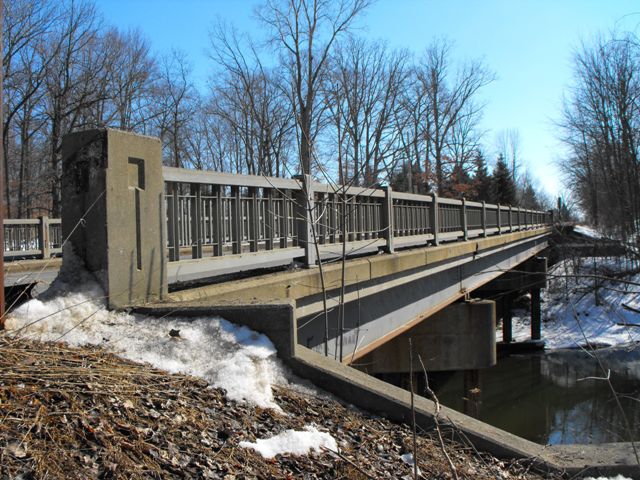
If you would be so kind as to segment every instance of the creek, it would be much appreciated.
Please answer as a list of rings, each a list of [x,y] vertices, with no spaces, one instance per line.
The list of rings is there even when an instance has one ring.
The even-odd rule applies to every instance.
[[[544,353],[508,356],[500,359],[495,367],[481,371],[480,391],[478,408],[480,420],[540,444],[608,443],[640,439],[640,345],[629,347],[606,348],[588,352],[581,350],[556,350]],[[430,381],[441,403],[463,412],[463,372],[430,374]],[[610,381],[604,380],[608,376]]]

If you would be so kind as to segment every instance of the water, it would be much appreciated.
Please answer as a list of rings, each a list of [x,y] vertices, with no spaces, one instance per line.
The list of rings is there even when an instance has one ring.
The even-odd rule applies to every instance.
[[[498,365],[481,373],[481,402],[479,406],[481,420],[522,437],[543,444],[601,443],[640,440],[640,346],[632,348],[603,349],[595,352],[602,363],[605,371],[598,365],[598,360],[579,350],[565,350],[542,354],[510,356],[499,360]],[[461,372],[447,374],[432,374],[432,382],[441,403],[459,411],[463,411],[463,378]],[[611,384],[617,393],[620,405],[616,400],[607,381],[586,377],[606,377],[609,369]]]

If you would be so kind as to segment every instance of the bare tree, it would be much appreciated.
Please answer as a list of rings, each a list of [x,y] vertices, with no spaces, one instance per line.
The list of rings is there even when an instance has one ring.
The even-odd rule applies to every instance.
[[[361,39],[350,39],[344,44],[338,46],[331,62],[333,73],[330,77],[330,82],[336,82],[337,89],[326,99],[333,115],[340,115],[343,119],[341,123],[348,138],[340,154],[350,161],[352,171],[343,177],[343,181],[352,181],[357,184],[370,186],[387,177],[393,170],[398,157],[400,130],[396,121],[398,117],[397,113],[400,108],[400,97],[406,76],[405,64],[407,56],[405,52],[388,52],[385,46],[378,42],[370,44]],[[338,125],[339,119],[334,119],[333,124]],[[337,130],[339,138],[342,132]],[[339,106],[332,106],[337,102]]]
[[[52,55],[44,56],[46,42],[60,18],[60,13],[54,5],[23,0],[3,2],[3,86],[5,99],[3,125],[3,142],[5,185],[5,199],[8,217],[12,215],[13,194],[17,183],[17,215],[23,215],[28,178],[36,166],[30,161],[31,153],[31,138],[42,128],[42,123],[38,118],[37,109],[43,94],[42,88]],[[18,178],[10,179],[11,172],[18,172]]]
[[[456,73],[452,73],[450,63],[451,43],[445,40],[436,40],[427,49],[417,73],[418,79],[426,94],[428,102],[427,114],[425,118],[425,133],[427,137],[427,152],[425,160],[425,170],[429,169],[429,162],[433,162],[435,173],[435,183],[437,192],[442,193],[444,187],[446,162],[451,158],[447,156],[447,146],[451,144],[451,134],[456,124],[463,120],[468,122],[478,120],[482,106],[473,102],[478,91],[493,80],[493,75],[480,61],[471,61],[463,64]]]
[[[222,122],[226,122],[241,141],[243,160],[249,173],[276,176],[283,175],[287,169],[287,160],[290,141],[290,135],[293,130],[293,112],[285,91],[281,71],[264,67],[255,47],[248,41],[245,55],[241,40],[235,31],[219,24],[211,35],[213,57],[221,71],[217,72],[212,94],[217,97],[215,114]]]
[[[162,58],[160,70],[159,90],[157,94],[160,101],[157,112],[159,133],[162,140],[166,160],[169,165],[176,167],[183,167],[188,160],[186,153],[186,139],[189,133],[188,129],[189,121],[196,110],[196,106],[199,100],[197,93],[190,79],[191,68],[185,53],[175,50],[171,54]]]
[[[369,5],[370,0],[268,0],[259,13],[261,19],[271,30],[273,43],[280,47],[284,65],[288,66],[291,80],[291,92],[299,138],[300,167],[303,174],[310,174],[313,155],[313,146],[317,133],[317,98],[329,55],[337,39],[347,32],[356,16]]]
[[[514,183],[519,183],[519,173],[522,161],[521,156],[521,139],[519,131],[516,129],[507,129],[498,133],[496,139],[496,149],[498,155],[502,155],[505,160],[510,166],[512,177]]]
[[[612,34],[607,38],[596,38],[592,45],[583,45],[574,60],[574,83],[565,101],[561,124],[564,142],[570,147],[570,155],[560,165],[565,175],[566,182],[577,198],[581,207],[591,221],[609,231],[626,239],[637,232],[640,224],[640,164],[638,154],[640,123],[640,45],[635,34]]]

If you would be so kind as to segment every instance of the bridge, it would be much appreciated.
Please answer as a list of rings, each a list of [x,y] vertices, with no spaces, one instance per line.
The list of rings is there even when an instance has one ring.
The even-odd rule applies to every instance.
[[[495,364],[495,304],[471,300],[474,292],[517,267],[521,271],[543,273],[540,278],[529,276],[517,286],[537,292],[544,283],[545,262],[535,267],[536,256],[546,248],[552,219],[550,212],[392,191],[391,187],[365,188],[317,183],[311,177],[290,179],[187,170],[162,166],[160,140],[112,130],[95,130],[68,135],[63,145],[63,218],[5,222],[5,257],[42,257],[41,264],[26,266],[49,278],[55,275],[60,262],[49,258],[60,253],[66,241],[101,280],[111,308],[129,308],[154,303],[175,309],[187,304],[230,305],[290,303],[295,310],[297,343],[349,364],[361,362],[371,374],[408,369],[407,359],[397,353],[407,349],[397,347],[409,337],[421,337],[420,347],[430,369],[468,369]],[[24,261],[8,267],[9,281],[24,282]],[[539,338],[539,320],[531,338]],[[513,280],[503,289],[513,289]]]
[[[51,279],[60,267],[60,253],[78,255],[104,288],[110,308],[131,308],[145,314],[192,316],[219,315],[270,336],[284,362],[297,374],[353,404],[399,421],[414,422],[426,429],[434,427],[434,404],[371,376],[427,370],[464,370],[469,373],[466,396],[472,401],[478,370],[496,364],[496,318],[503,319],[503,340],[509,344],[513,291],[530,291],[532,306],[532,340],[540,339],[540,290],[546,283],[546,259],[540,256],[548,246],[553,218],[551,213],[506,206],[398,192],[387,186],[365,188],[317,183],[309,176],[290,179],[196,171],[162,166],[160,140],[109,129],[80,132],[65,137],[63,144],[63,218],[5,221],[5,258],[21,259],[7,264],[7,278],[17,284],[28,282],[31,274]],[[540,446],[442,406],[440,422],[455,422],[455,430],[478,447],[501,457],[527,459],[545,471],[599,474],[635,473],[633,444],[562,446]]]

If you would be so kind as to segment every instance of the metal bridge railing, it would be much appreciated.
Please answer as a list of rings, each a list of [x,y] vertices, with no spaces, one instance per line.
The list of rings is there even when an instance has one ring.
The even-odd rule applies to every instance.
[[[349,246],[348,255],[381,249],[391,252],[398,248],[460,240],[540,227],[551,223],[551,213],[490,204],[392,191],[391,187],[369,188],[330,186],[311,181],[305,195],[302,179],[289,179],[207,172],[164,167],[167,257],[171,261],[227,256],[290,249],[292,258],[300,258],[310,265],[316,262],[316,253],[323,255],[339,252],[344,240]],[[4,258],[33,257],[48,258],[52,255],[61,253],[61,239],[60,219],[41,218],[37,219],[4,220]]]
[[[4,258],[10,260],[10,259],[30,257],[49,258],[53,255],[62,253],[61,219],[51,219],[45,216],[34,219],[3,219],[4,233]]]
[[[169,260],[173,261],[293,248],[314,246],[306,249],[306,263],[313,264],[316,260],[316,253],[324,254],[333,251],[346,240],[352,254],[382,248],[387,251],[422,244],[462,240],[538,227],[552,223],[551,213],[498,205],[391,191],[391,187],[373,188],[330,186],[308,180],[308,189],[304,191],[302,178],[291,179],[206,172],[164,167]]]

